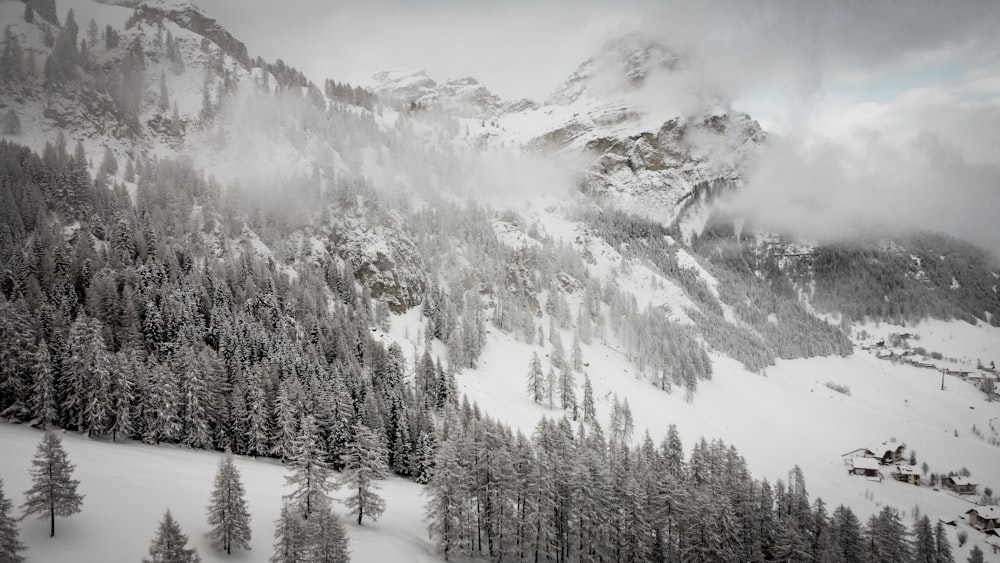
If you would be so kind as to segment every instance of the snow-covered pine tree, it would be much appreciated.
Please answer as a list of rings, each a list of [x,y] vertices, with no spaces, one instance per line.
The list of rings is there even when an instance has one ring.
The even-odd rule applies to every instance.
[[[110,381],[111,421],[109,428],[112,434],[113,440],[117,440],[118,435],[129,436],[133,432],[132,406],[135,399],[134,384],[133,378],[139,363],[138,359],[134,357],[128,357],[120,351],[115,357]]]
[[[583,402],[582,404],[583,412],[583,422],[592,423],[596,421],[596,409],[591,382],[589,375],[585,374]]]
[[[243,486],[238,469],[235,465],[233,455],[227,452],[221,460],[216,475],[210,503],[208,507],[208,522],[211,527],[210,536],[215,547],[226,551],[230,555],[233,548],[250,549],[249,543],[251,538],[250,519]]]
[[[200,559],[195,548],[187,548],[188,537],[182,531],[168,508],[160,522],[156,534],[151,542],[149,549],[149,557],[143,558],[143,563],[199,563]]]
[[[885,506],[879,514],[871,516],[866,527],[863,532],[864,542],[864,557],[869,561],[877,561],[889,563],[907,563],[911,555],[906,537],[907,531],[901,520],[898,511],[891,507]]]
[[[181,440],[183,444],[195,448],[208,448],[212,446],[211,417],[210,409],[214,401],[211,378],[211,373],[197,355],[192,344],[186,343],[180,346],[173,363],[177,379],[180,383],[181,431]]]
[[[110,357],[102,334],[103,330],[101,322],[82,313],[74,322],[70,330],[68,343],[69,349],[69,359],[66,366],[66,378],[68,383],[63,401],[63,410],[70,425],[90,435],[98,434],[104,432],[108,423],[111,406],[108,392],[110,384]]]
[[[275,431],[271,453],[284,461],[290,454],[291,446],[297,435],[297,409],[294,401],[292,388],[294,384],[287,378],[279,384],[278,395],[275,405]]]
[[[275,542],[273,555],[270,559],[271,563],[295,563],[306,560],[308,546],[307,521],[302,517],[302,507],[287,500],[283,502],[281,513],[276,525],[274,536]]]
[[[548,408],[553,409],[555,404],[555,397],[557,389],[557,378],[554,370],[551,365],[546,376],[546,395]]]
[[[45,433],[32,461],[33,468],[29,470],[32,477],[32,486],[26,493],[26,500],[23,506],[25,516],[37,513],[41,519],[50,518],[50,537],[55,536],[55,516],[69,516],[81,511],[83,496],[77,493],[78,481],[71,478],[75,467],[68,459],[57,434],[50,430]]]
[[[365,515],[375,522],[385,510],[385,501],[377,492],[379,488],[376,481],[385,478],[387,451],[377,436],[366,426],[360,424],[355,426],[354,437],[342,459],[344,471],[340,481],[340,486],[346,486],[350,492],[345,504],[352,514],[356,514],[358,525],[362,524],[362,520]]]
[[[583,370],[583,364],[581,344],[579,334],[575,333],[573,343],[571,355],[571,361],[573,370],[578,372]]]
[[[927,515],[923,515],[914,525],[914,539],[912,544],[913,550],[913,563],[937,563],[937,552],[933,528]]]
[[[35,357],[35,378],[33,382],[31,408],[38,425],[43,429],[56,422],[58,414],[54,375],[47,342],[43,339],[38,345]]]
[[[246,408],[248,414],[247,423],[247,453],[254,456],[260,456],[268,454],[268,423],[270,416],[265,392],[259,370],[255,369],[247,375]]]
[[[836,554],[844,561],[861,561],[863,556],[863,542],[860,521],[849,507],[839,505],[832,514],[831,529]]]
[[[16,521],[11,512],[12,508],[12,502],[5,497],[3,490],[3,482],[0,478],[0,562],[5,563],[21,563],[25,559],[19,552],[25,551],[25,546],[19,541],[19,534]]]
[[[943,523],[939,520],[934,529],[936,554],[936,563],[954,563],[954,558],[951,551],[951,546]]]
[[[559,379],[560,395],[560,402],[563,409],[571,412],[573,420],[576,420],[578,407],[576,397],[575,384],[575,380],[572,369],[565,365],[560,371]]]
[[[968,563],[984,563],[984,553],[978,545],[974,545],[971,551],[968,560],[967,558]]]
[[[308,520],[318,503],[325,501],[335,485],[329,478],[329,467],[325,459],[327,455],[318,432],[316,421],[312,415],[305,415],[301,421],[299,434],[293,442],[287,462],[293,474],[286,477],[287,484],[294,487],[293,492],[285,498],[302,506],[302,517]]]
[[[343,524],[334,512],[330,502],[326,501],[323,505],[318,508],[310,521],[308,530],[312,540],[310,561],[317,563],[348,563],[350,559],[348,539]]]
[[[429,534],[435,542],[438,553],[442,554],[446,562],[451,557],[457,555],[461,549],[466,529],[464,474],[455,440],[446,440],[439,448],[435,462],[435,471],[428,484],[424,494],[429,497],[426,507],[426,516]]]
[[[628,441],[631,437],[634,431],[634,422],[632,412],[628,402],[628,398],[626,397],[623,402],[621,409],[621,420],[622,424],[621,428],[623,440]]]
[[[527,392],[534,402],[541,405],[545,396],[545,382],[540,358],[535,351],[529,364]]]

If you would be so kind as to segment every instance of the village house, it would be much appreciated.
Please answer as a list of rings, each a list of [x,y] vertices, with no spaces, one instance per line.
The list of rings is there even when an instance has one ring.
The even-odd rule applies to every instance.
[[[977,506],[967,511],[968,521],[970,525],[977,529],[983,531],[1000,529],[1000,506],[991,505],[989,506]]]
[[[920,485],[920,475],[918,471],[915,467],[907,465],[897,465],[891,473],[892,477],[898,481],[904,482],[915,485]]]
[[[858,457],[872,457],[875,455],[867,448],[859,448],[841,455],[844,460],[845,465],[851,465],[851,459]]]
[[[946,488],[950,489],[959,494],[977,494],[977,484],[967,477],[957,476],[947,476],[942,478],[942,485]]]
[[[892,465],[903,461],[903,456],[905,449],[905,444],[898,445],[887,442],[880,444],[866,449],[872,453],[872,456],[878,460],[881,465]]]
[[[850,459],[851,463],[848,473],[854,475],[860,475],[868,477],[879,477],[879,465],[877,459],[870,457],[855,457]]]

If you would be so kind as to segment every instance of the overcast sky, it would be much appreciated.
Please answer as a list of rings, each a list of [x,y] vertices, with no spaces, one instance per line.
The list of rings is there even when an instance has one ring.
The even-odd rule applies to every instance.
[[[472,75],[502,97],[544,100],[578,65],[607,40],[638,30],[692,56],[708,78],[730,97],[735,108],[746,111],[786,141],[774,150],[745,194],[744,201],[778,200],[781,218],[821,213],[822,236],[848,227],[861,214],[856,201],[860,196],[888,207],[905,199],[908,203],[887,223],[902,228],[925,226],[959,234],[987,246],[1000,247],[1000,43],[1000,3],[992,0],[932,1],[847,0],[835,2],[761,1],[672,2],[665,0],[566,1],[408,0],[341,1],[315,0],[195,0],[247,44],[253,56],[285,60],[318,82],[327,77],[350,82],[384,69],[423,69],[437,80]]]

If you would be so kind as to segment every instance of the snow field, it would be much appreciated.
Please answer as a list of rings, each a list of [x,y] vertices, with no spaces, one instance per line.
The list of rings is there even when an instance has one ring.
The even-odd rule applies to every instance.
[[[135,563],[148,553],[148,547],[166,508],[170,509],[204,563],[235,561],[244,563],[267,562],[273,553],[274,522],[279,518],[282,496],[290,491],[284,487],[287,471],[279,461],[237,456],[235,460],[245,486],[252,527],[251,551],[236,551],[230,557],[210,546],[206,509],[221,453],[133,443],[116,443],[89,439],[76,433],[59,431],[70,461],[77,465],[73,477],[80,481],[79,492],[84,495],[82,513],[66,518],[57,518],[55,538],[49,538],[49,522],[32,517],[20,523],[20,538],[30,548],[23,554],[31,563]],[[380,482],[387,509],[380,521],[359,526],[346,515],[343,505],[336,501],[334,511],[341,515],[349,537],[352,562],[422,562],[439,561],[428,538],[423,520],[422,486],[396,477]],[[12,500],[17,516],[30,482],[29,468],[42,432],[27,426],[0,424],[0,471],[5,493]]]

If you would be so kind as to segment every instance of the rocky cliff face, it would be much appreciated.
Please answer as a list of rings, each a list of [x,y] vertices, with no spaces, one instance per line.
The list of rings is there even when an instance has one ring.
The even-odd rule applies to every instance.
[[[491,119],[503,114],[534,108],[538,105],[529,100],[507,101],[503,100],[471,76],[438,82],[431,78],[423,71],[382,71],[371,76],[374,82],[372,87],[382,100],[391,105],[406,107],[414,104],[426,109],[434,109],[458,117],[481,119]]]
[[[520,139],[529,150],[581,156],[586,167],[581,183],[584,190],[615,205],[669,222],[676,219],[682,208],[679,204],[692,196],[697,185],[739,180],[766,140],[766,134],[750,116],[733,110],[717,96],[697,93],[676,109],[663,109],[655,103],[662,90],[682,89],[671,82],[684,79],[678,74],[683,68],[685,58],[665,46],[640,36],[628,36],[609,43],[581,65],[540,108],[525,110],[502,121],[501,125],[533,124]]]
[[[391,225],[372,225],[360,219],[349,218],[336,227],[332,239],[336,253],[351,266],[355,277],[370,293],[372,298],[385,300],[390,310],[395,313],[402,313],[421,302],[427,287],[425,274],[426,270],[415,243],[400,227]]]

